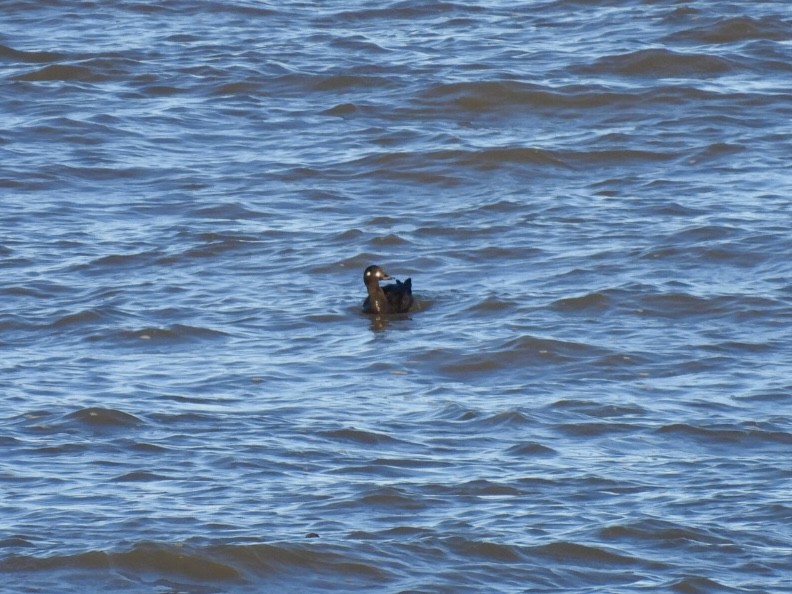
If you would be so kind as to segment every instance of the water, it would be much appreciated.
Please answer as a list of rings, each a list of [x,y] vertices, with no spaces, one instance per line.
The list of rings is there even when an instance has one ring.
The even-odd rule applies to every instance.
[[[792,481],[790,217],[792,134],[792,15],[786,2],[446,2],[60,1],[6,1],[0,31],[1,356],[0,589],[5,592],[670,592],[790,592]],[[364,317],[362,271],[371,262],[414,283],[418,303],[412,314],[384,319]]]

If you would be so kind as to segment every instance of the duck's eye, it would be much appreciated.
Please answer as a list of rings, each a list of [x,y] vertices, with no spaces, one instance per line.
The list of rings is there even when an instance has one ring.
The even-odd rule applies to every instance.
[[[371,276],[371,271],[366,271],[366,276]]]

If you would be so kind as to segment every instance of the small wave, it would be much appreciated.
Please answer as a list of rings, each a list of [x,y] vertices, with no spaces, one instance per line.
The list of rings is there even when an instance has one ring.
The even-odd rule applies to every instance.
[[[146,251],[142,252],[129,254],[111,254],[99,257],[84,265],[84,268],[102,267],[123,268],[151,262],[158,255],[156,252]]]
[[[0,59],[6,59],[18,62],[35,63],[54,62],[62,59],[63,55],[55,52],[39,51],[25,51],[17,50],[7,46],[0,45]]]
[[[386,88],[394,85],[393,81],[383,77],[359,75],[340,74],[329,76],[323,76],[313,84],[313,89],[319,91],[340,91],[353,90],[356,88],[364,88],[368,91],[374,88]]]
[[[531,550],[541,557],[549,557],[563,565],[571,565],[589,567],[624,566],[643,565],[647,563],[641,558],[611,551],[603,548],[563,541],[535,547]]]
[[[663,426],[656,430],[658,434],[689,438],[694,440],[717,445],[730,445],[739,444],[743,446],[769,444],[775,444],[788,445],[792,444],[792,433],[769,428],[720,425],[714,426],[699,426],[682,423],[677,423]]]
[[[608,541],[617,540],[640,541],[656,541],[666,544],[675,543],[682,546],[695,542],[711,545],[726,545],[732,542],[712,532],[659,519],[644,519],[633,523],[612,525],[602,528],[598,531],[601,537]]]
[[[581,422],[576,423],[567,423],[559,425],[558,429],[568,435],[579,437],[597,437],[605,435],[611,435],[638,432],[644,428],[641,426],[627,423],[611,422]]]
[[[476,540],[460,537],[454,537],[446,540],[446,545],[456,554],[464,556],[467,559],[476,558],[498,563],[514,563],[524,560],[525,556],[522,552],[520,547],[512,545],[482,540]]]
[[[119,476],[112,479],[112,482],[144,482],[153,481],[168,480],[170,477],[146,471],[134,471]]]
[[[617,405],[610,403],[605,404],[595,401],[572,399],[562,399],[550,405],[550,408],[557,410],[564,410],[573,412],[596,418],[611,418],[632,417],[646,415],[647,411],[641,407],[637,406]]]
[[[720,295],[704,296],[696,295],[685,292],[666,292],[640,295],[635,305],[638,313],[652,316],[674,318],[682,318],[690,316],[752,316],[759,312],[764,315],[778,306],[773,300],[760,297],[737,295]]]
[[[436,349],[425,352],[422,357],[422,362],[437,365],[441,371],[455,375],[465,375],[485,373],[506,369],[511,370],[529,365],[545,366],[550,363],[562,364],[589,359],[596,359],[612,354],[608,350],[588,344],[526,336],[521,336],[504,342],[497,346],[474,352],[464,352],[448,349]]]
[[[96,407],[82,409],[69,414],[66,418],[77,422],[80,424],[92,427],[115,427],[124,428],[135,427],[144,424],[142,420],[131,414],[119,410]]]
[[[649,49],[609,56],[599,59],[593,64],[579,69],[583,74],[616,74],[635,77],[696,77],[723,74],[734,69],[735,65],[727,59],[706,54],[680,53],[665,49]]]
[[[243,575],[233,567],[199,551],[176,545],[167,545],[147,543],[137,545],[132,550],[119,552],[91,551],[73,555],[58,555],[44,558],[25,556],[17,556],[9,558],[0,563],[0,568],[13,571],[48,570],[56,569],[81,570],[109,570],[120,569],[124,571],[145,573],[152,572],[167,575],[175,575],[198,581],[240,581]]]
[[[353,103],[342,103],[337,105],[322,112],[321,111],[322,115],[332,116],[339,117],[345,117],[350,116],[358,112],[359,110],[358,106]]]
[[[581,296],[564,298],[554,301],[552,307],[557,310],[567,312],[578,312],[599,311],[607,309],[610,303],[608,295],[601,292],[592,292]]]
[[[683,594],[708,594],[714,592],[720,592],[724,593],[731,592],[738,593],[743,589],[737,589],[729,587],[722,583],[708,577],[688,575],[673,582],[670,586],[671,591]]]
[[[222,337],[228,336],[225,332],[202,327],[198,327],[178,324],[168,327],[149,327],[137,330],[123,330],[101,337],[105,339],[121,338],[125,340],[140,340],[156,342],[174,342],[185,341],[195,339],[202,339]]]
[[[770,17],[754,18],[745,16],[722,19],[703,26],[688,29],[666,36],[666,41],[688,41],[715,44],[727,44],[755,40],[786,41],[790,36],[789,26],[784,24],[782,20]]]
[[[558,452],[552,448],[546,446],[536,442],[528,442],[517,444],[505,451],[509,455],[517,457],[525,457],[552,456],[557,455]]]
[[[471,307],[471,311],[475,312],[480,315],[495,314],[500,314],[505,311],[512,310],[519,304],[517,302],[504,299],[497,296],[491,296],[484,299]]]
[[[93,69],[85,66],[67,65],[50,65],[35,71],[14,76],[11,80],[30,82],[74,81],[87,82],[95,82],[105,80],[106,77],[98,73]]]
[[[379,487],[367,491],[355,498],[355,505],[363,506],[367,508],[371,507],[384,508],[391,510],[415,511],[427,508],[427,503],[413,494],[401,489],[393,487]]]
[[[477,424],[487,427],[507,427],[511,426],[522,427],[533,423],[534,421],[531,417],[519,410],[510,410],[508,411],[500,412],[484,418],[477,420]]]
[[[83,311],[65,315],[57,319],[52,325],[53,328],[62,328],[70,326],[88,324],[107,318],[107,312],[99,309],[88,309]]]
[[[430,19],[434,21],[442,16],[447,16],[463,9],[458,3],[438,1],[428,5],[418,2],[402,1],[389,4],[386,8],[372,7],[361,9],[337,12],[333,17],[342,21],[353,21],[374,19],[379,20],[407,19],[411,22],[421,19]],[[465,15],[486,10],[481,6],[467,5],[463,7]]]
[[[442,107],[479,113],[528,108],[540,109],[579,108],[610,106],[625,101],[634,101],[634,94],[617,92],[600,86],[586,85],[570,85],[562,87],[551,87],[505,80],[506,81],[465,82],[442,84],[428,89],[419,99],[425,109]]]
[[[384,434],[350,428],[345,429],[326,431],[321,432],[320,435],[326,438],[336,440],[353,442],[368,445],[378,445],[386,443],[397,443],[400,441]]]

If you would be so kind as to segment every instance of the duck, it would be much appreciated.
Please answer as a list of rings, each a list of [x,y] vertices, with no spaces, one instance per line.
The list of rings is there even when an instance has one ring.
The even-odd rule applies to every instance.
[[[384,314],[405,313],[409,311],[413,304],[411,277],[402,282],[390,276],[378,265],[371,265],[366,268],[363,275],[363,280],[369,294],[363,302],[363,312],[370,314]],[[395,280],[395,284],[380,286],[379,282],[385,280]]]

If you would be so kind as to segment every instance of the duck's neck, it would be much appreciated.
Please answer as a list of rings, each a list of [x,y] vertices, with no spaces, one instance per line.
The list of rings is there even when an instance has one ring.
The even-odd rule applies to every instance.
[[[383,309],[386,303],[386,298],[384,292],[379,285],[379,284],[376,280],[366,285],[369,298],[369,306],[372,312],[377,313],[383,313]]]

